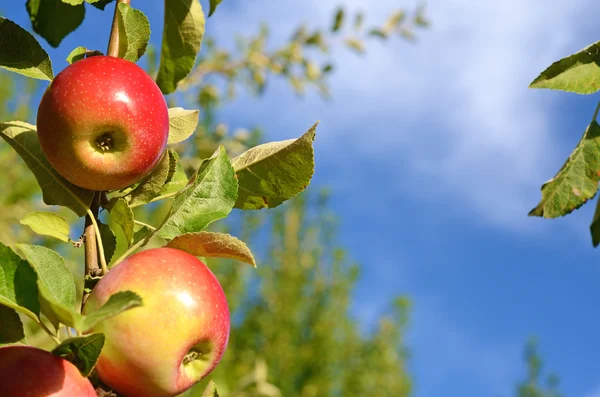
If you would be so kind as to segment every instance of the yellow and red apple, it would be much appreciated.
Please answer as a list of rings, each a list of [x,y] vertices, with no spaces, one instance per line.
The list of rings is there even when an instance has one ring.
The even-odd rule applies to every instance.
[[[96,393],[92,385],[86,377],[82,376],[78,369],[70,362],[49,352],[29,346],[8,346],[0,348],[0,396],[5,397],[96,397]]]
[[[112,190],[124,188],[139,181],[151,172],[165,152],[169,129],[168,109],[164,97],[155,82],[136,64],[123,59],[109,56],[92,56],[69,65],[55,77],[44,93],[37,113],[37,130],[41,148],[50,165],[62,176],[75,185],[92,190]]]
[[[102,306],[114,292],[131,290],[143,298],[143,306],[131,309],[102,322],[88,332],[101,332],[105,334],[106,341],[96,367],[100,379],[107,385],[126,397],[168,397],[178,395],[192,386],[213,370],[222,357],[228,342],[230,327],[230,315],[225,295],[219,282],[207,266],[194,256],[181,250],[170,248],[153,248],[134,254],[117,265],[98,282],[86,303],[83,312],[90,313]]]

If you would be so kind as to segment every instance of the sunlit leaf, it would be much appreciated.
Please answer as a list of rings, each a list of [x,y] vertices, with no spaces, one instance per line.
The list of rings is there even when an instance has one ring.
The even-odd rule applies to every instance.
[[[244,242],[228,234],[211,232],[197,232],[181,235],[176,237],[167,244],[167,247],[179,249],[187,252],[195,256],[206,257],[214,257],[235,259],[249,264],[256,268],[256,263],[253,254]]]
[[[15,23],[0,16],[0,67],[33,78],[45,80],[52,80],[54,76],[50,59],[46,52],[32,35]]]

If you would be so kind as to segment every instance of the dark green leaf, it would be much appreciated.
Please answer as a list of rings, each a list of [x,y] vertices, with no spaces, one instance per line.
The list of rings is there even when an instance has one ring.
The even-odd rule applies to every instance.
[[[159,236],[170,239],[182,234],[200,231],[214,221],[226,217],[232,209],[237,197],[238,185],[233,168],[222,145],[210,159],[204,160],[198,171],[192,178],[192,182],[175,197],[170,213],[165,219],[158,232]]]
[[[256,267],[256,263],[252,253],[244,242],[228,234],[212,232],[198,232],[181,235],[176,237],[167,244],[167,247],[175,248],[189,253],[195,256],[208,257],[214,257],[236,259]]]
[[[547,88],[582,94],[590,94],[596,92],[600,89],[600,42],[596,42],[590,46],[572,55],[562,59],[554,63],[541,73],[530,85],[531,88]]]
[[[86,47],[79,46],[69,53],[69,54],[66,59],[69,64],[71,64],[77,61],[84,59],[87,51]]]
[[[112,258],[116,249],[116,237],[110,226],[102,223],[98,221],[98,225],[103,244],[106,261],[109,262]]]
[[[537,216],[548,218],[554,218],[565,215],[580,207],[597,193],[600,176],[600,126],[594,119],[586,130],[582,138],[565,163],[553,179],[545,183],[542,187],[542,200],[528,215]]]
[[[334,22],[332,28],[332,32],[336,32],[341,29],[344,19],[344,10],[343,8],[339,8],[336,13],[334,17]]]
[[[210,8],[208,16],[212,16],[215,11],[217,7],[222,1],[223,0],[210,0]]]
[[[143,302],[141,297],[132,291],[120,291],[110,296],[109,298],[103,306],[89,313],[89,309],[86,305],[84,309],[85,316],[80,316],[81,320],[77,324],[76,328],[83,332],[86,332],[92,329],[95,325],[104,320],[119,314],[124,311],[137,307],[142,306]]]
[[[52,80],[54,76],[50,59],[48,55],[32,35],[15,23],[0,16],[0,67],[33,78],[45,80]]]
[[[33,319],[37,319],[40,312],[40,304],[38,298],[37,276],[33,268],[10,248],[0,243],[0,304],[19,311],[27,315]]]
[[[132,62],[136,62],[144,54],[147,47],[150,36],[150,25],[148,20],[144,13],[124,3],[118,3],[118,10],[119,42],[119,49],[118,56]]]
[[[246,210],[254,210],[264,208],[272,208],[295,196],[306,188],[310,182],[314,171],[314,151],[312,146],[316,131],[316,123],[301,138],[263,144],[250,149],[231,161],[238,177],[239,191],[235,207]]]
[[[18,314],[15,310],[6,306],[0,305],[0,345],[18,342],[25,337],[23,326]]]
[[[130,206],[138,206],[148,203],[153,199],[159,196],[164,186],[170,182],[175,172],[178,156],[172,149],[168,149],[158,164],[153,170],[128,196]]]
[[[87,0],[88,2],[89,3],[90,3],[95,7],[101,10],[104,10],[107,5],[114,1],[115,0]]]
[[[169,127],[168,144],[173,144],[181,142],[190,137],[195,131],[198,124],[199,114],[199,110],[186,110],[180,107],[168,108],[169,116]]]
[[[106,207],[109,211],[111,216],[114,220],[117,225],[121,228],[125,236],[128,245],[131,245],[133,237],[134,229],[134,217],[133,213],[131,209],[123,198],[113,198]]]
[[[37,234],[49,236],[56,238],[64,242],[69,242],[70,227],[65,218],[53,212],[39,211],[34,211],[26,215],[21,219],[20,223],[29,227]]]
[[[63,358],[74,364],[79,370],[84,377],[89,377],[97,362],[105,342],[105,336],[101,332],[83,337],[76,337],[65,340],[58,346],[52,350],[53,354]]]
[[[161,90],[165,95],[174,92],[177,87],[177,83],[187,76],[194,65],[197,54],[200,49],[205,27],[205,18],[200,2],[196,0],[170,0],[165,2],[165,14],[160,64],[156,81]]]
[[[216,384],[211,380],[209,382],[202,395],[202,397],[219,397],[219,394],[217,390]]]
[[[600,198],[597,202],[597,203],[594,215],[593,220],[590,226],[590,231],[591,233],[593,246],[596,247],[600,244]]]
[[[67,181],[58,174],[50,165],[45,158],[40,146],[35,128],[35,126],[19,121],[12,121],[10,122],[0,123],[0,135],[21,157],[32,172],[41,187],[44,202],[49,205],[59,205],[67,207],[74,211],[77,215],[81,216],[85,215],[94,195],[93,191],[87,190],[76,186]]]
[[[60,43],[67,35],[73,31],[83,22],[85,14],[85,8],[83,4],[75,5],[70,5],[63,1],[59,0],[28,0],[26,5],[32,24],[34,31],[44,38],[53,47],[58,47]]]

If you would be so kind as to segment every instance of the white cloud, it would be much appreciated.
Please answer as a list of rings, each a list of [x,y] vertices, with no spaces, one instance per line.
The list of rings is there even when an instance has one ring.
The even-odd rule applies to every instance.
[[[539,186],[556,172],[563,159],[557,153],[559,132],[552,127],[557,98],[567,98],[552,92],[528,89],[529,82],[550,63],[583,47],[590,39],[581,41],[579,33],[592,21],[581,17],[589,12],[580,1],[513,0],[500,2],[461,0],[439,0],[428,3],[428,13],[433,25],[428,31],[419,31],[420,40],[416,45],[401,43],[397,40],[382,44],[372,42],[366,60],[342,50],[336,51],[337,71],[332,80],[335,102],[325,105],[319,100],[309,100],[299,104],[279,92],[251,110],[254,116],[269,117],[274,126],[288,126],[301,120],[308,125],[309,116],[322,118],[320,143],[331,150],[326,153],[337,161],[351,155],[361,158],[377,155],[381,166],[398,168],[394,190],[388,184],[380,188],[380,194],[414,194],[416,198],[448,198],[447,204],[460,212],[478,216],[484,222],[519,229],[531,224],[525,214],[540,199]],[[299,21],[304,20],[311,26],[328,26],[337,0],[313,0],[304,2],[286,2],[266,1],[245,3],[228,11],[224,24],[217,26],[218,31],[251,31],[264,8],[278,17],[270,20],[274,37],[284,40]],[[381,21],[395,6],[411,7],[411,2],[403,4],[393,0],[365,1],[343,1],[352,9],[365,9],[370,22]],[[352,174],[352,164],[341,164]],[[287,128],[288,137],[297,133]],[[273,115],[273,105],[279,110]]]

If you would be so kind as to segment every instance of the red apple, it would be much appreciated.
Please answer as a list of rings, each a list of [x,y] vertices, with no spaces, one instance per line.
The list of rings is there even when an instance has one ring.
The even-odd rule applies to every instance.
[[[155,82],[137,65],[124,59],[108,56],[92,56],[69,65],[55,77],[44,93],[37,113],[37,129],[42,151],[53,168],[66,179],[75,185],[92,190],[114,190],[129,186],[139,181],[153,169],[165,151],[169,129],[168,109],[164,97]]]
[[[40,349],[28,346],[9,346],[0,348],[0,396],[5,397],[96,397],[96,393],[92,385],[87,378],[83,377],[77,368],[67,360]]]
[[[119,291],[130,290],[140,295],[143,300],[143,306],[131,309],[102,322],[89,332],[103,332],[107,338],[96,368],[101,380],[116,391],[127,397],[164,397],[177,395],[188,389],[214,369],[225,351],[229,337],[230,321],[229,311],[225,295],[217,279],[204,263],[190,254],[174,248],[153,248],[134,254],[113,268],[95,286],[82,312],[91,313],[105,303],[111,295]]]

